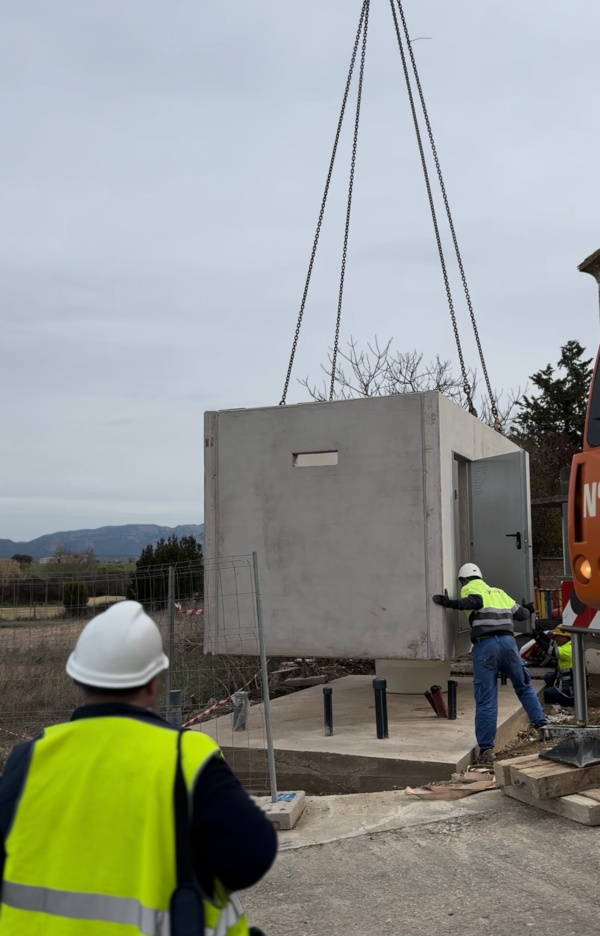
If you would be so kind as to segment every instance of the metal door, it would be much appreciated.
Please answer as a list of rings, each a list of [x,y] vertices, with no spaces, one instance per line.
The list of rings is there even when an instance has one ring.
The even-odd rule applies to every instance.
[[[502,588],[519,604],[523,598],[530,602],[534,598],[531,540],[531,522],[528,454],[522,451],[477,460],[470,463],[471,530],[471,560],[480,566],[484,580],[490,585]],[[528,629],[516,622],[517,629]]]

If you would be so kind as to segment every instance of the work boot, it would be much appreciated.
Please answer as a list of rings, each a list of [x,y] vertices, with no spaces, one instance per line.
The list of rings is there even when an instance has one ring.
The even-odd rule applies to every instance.
[[[549,722],[546,718],[544,721],[538,722],[533,725],[534,730],[536,731],[538,740],[544,740],[544,728],[549,727]]]
[[[476,765],[487,766],[492,766],[496,758],[492,748],[479,751],[476,760]]]

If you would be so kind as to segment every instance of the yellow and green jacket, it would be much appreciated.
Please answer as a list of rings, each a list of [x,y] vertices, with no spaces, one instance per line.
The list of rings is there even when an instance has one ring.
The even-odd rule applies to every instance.
[[[83,706],[70,722],[48,728],[39,738],[15,749],[0,780],[0,936],[169,936],[169,905],[176,883],[174,793],[178,732],[152,712],[125,704]],[[217,744],[205,734],[188,731],[182,736],[182,768],[192,807],[193,858],[196,877],[205,894],[205,936],[248,936],[248,925],[242,907],[233,891],[249,886],[261,878],[275,858],[276,840],[272,824],[244,791],[223,760]]]
[[[450,601],[447,606],[456,609],[462,610],[466,613],[471,629],[471,639],[475,641],[487,636],[493,636],[514,635],[514,620],[527,620],[530,616],[526,609],[519,605],[505,592],[501,589],[489,586],[481,579],[472,579],[461,588],[461,599]]]

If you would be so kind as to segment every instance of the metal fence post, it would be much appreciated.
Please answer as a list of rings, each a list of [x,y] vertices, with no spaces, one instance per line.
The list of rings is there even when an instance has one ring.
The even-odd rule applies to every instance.
[[[169,668],[167,669],[166,686],[167,700],[169,700],[172,689],[172,674],[174,662],[175,650],[174,617],[175,607],[175,569],[171,564],[168,568],[168,585],[167,602],[168,624],[168,646]]]
[[[257,553],[253,551],[252,556],[254,576],[256,610],[257,618],[262,689],[267,743],[269,778],[272,802],[277,802],[277,788],[275,759],[272,730],[267,660],[264,640],[262,606],[260,590]]]

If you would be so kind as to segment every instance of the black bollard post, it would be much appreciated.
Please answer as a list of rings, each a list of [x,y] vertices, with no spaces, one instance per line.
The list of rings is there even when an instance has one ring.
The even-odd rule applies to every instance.
[[[386,691],[387,683],[386,679],[381,677],[376,677],[373,681],[373,685],[375,697],[376,727],[377,735],[377,739],[388,739],[388,728],[387,705]]]
[[[323,689],[324,713],[324,718],[325,736],[333,736],[333,719],[332,696],[332,688],[329,686],[324,686]]]
[[[447,695],[448,701],[448,719],[453,720],[457,719],[457,682],[454,680],[449,680],[448,683]]]
[[[507,685],[507,676],[505,672],[501,671],[499,675],[500,675],[500,681],[501,685]]]

